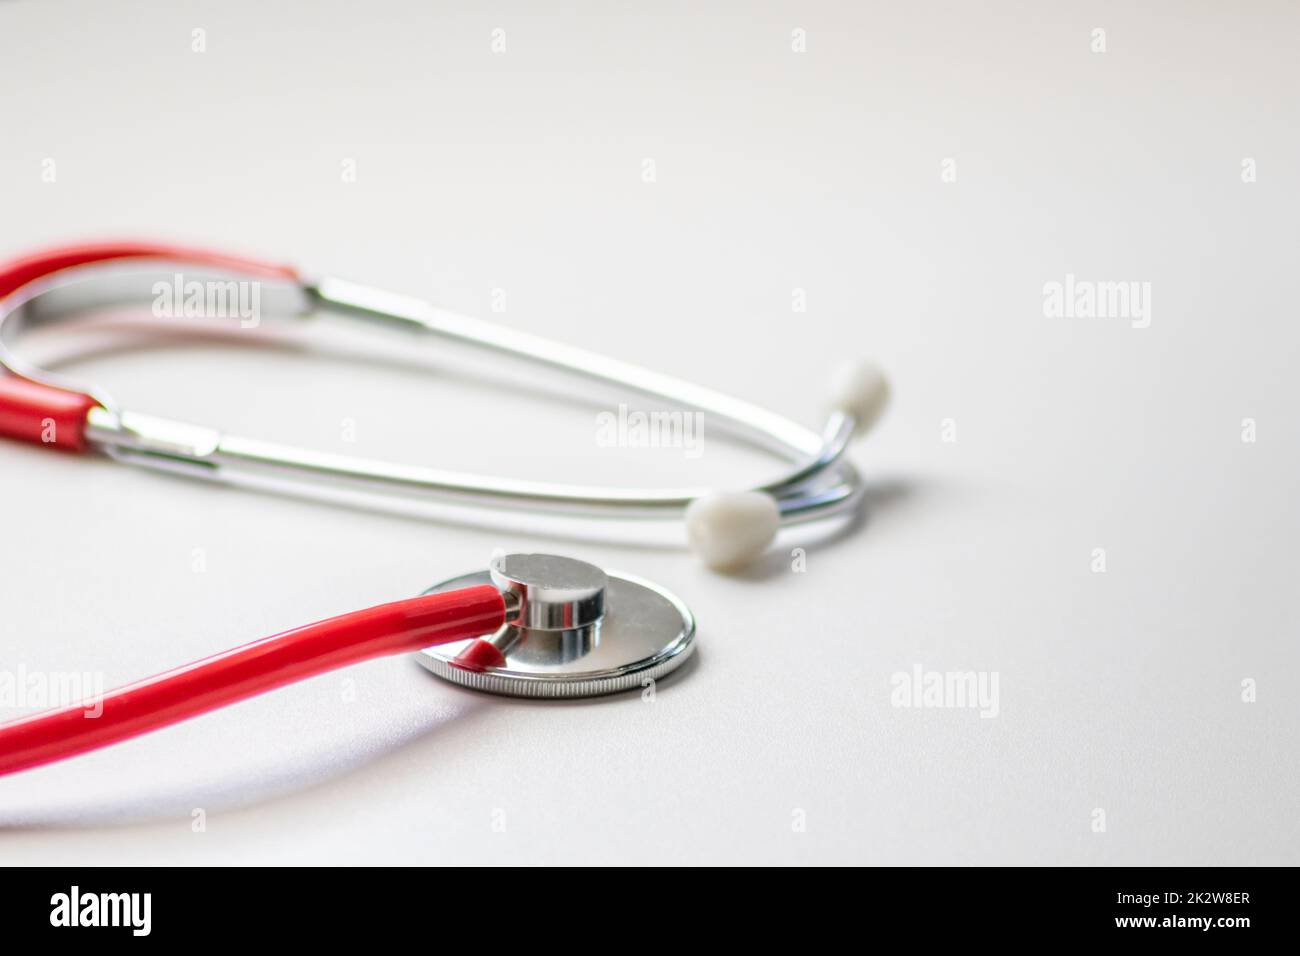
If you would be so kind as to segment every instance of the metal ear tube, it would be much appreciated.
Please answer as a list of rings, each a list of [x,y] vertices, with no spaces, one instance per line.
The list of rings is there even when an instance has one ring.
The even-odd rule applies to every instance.
[[[586,350],[438,308],[426,302],[330,277],[308,282],[294,268],[160,243],[112,242],[55,248],[0,266],[0,434],[67,450],[103,453],[120,462],[216,481],[274,480],[308,493],[311,487],[343,489],[396,499],[433,500],[488,509],[597,518],[625,517],[682,522],[684,543],[712,569],[737,568],[762,554],[781,527],[850,513],[860,505],[864,484],[845,453],[851,441],[872,426],[888,401],[889,387],[881,371],[871,363],[853,361],[832,378],[828,416],[820,433],[738,398]],[[23,331],[68,320],[94,305],[151,302],[156,288],[172,289],[180,269],[220,276],[213,283],[256,282],[262,319],[302,324],[321,312],[473,348],[493,356],[517,360],[679,409],[707,415],[710,427],[762,448],[788,463],[776,479],[740,491],[703,487],[653,488],[591,486],[483,475],[363,459],[229,434],[215,428],[121,408],[104,390],[65,379],[21,359],[12,348]]]

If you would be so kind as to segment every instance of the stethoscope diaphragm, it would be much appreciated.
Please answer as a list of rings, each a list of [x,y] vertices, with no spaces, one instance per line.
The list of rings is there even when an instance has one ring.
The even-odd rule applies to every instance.
[[[638,577],[601,568],[572,558],[540,554],[512,554],[496,557],[489,568],[444,581],[424,592],[431,595],[490,583],[522,603],[514,621],[476,639],[426,648],[415,655],[420,663],[439,677],[470,688],[500,695],[541,698],[569,698],[595,696],[646,686],[683,665],[693,651],[696,628],[694,617],[683,602],[664,588]]]

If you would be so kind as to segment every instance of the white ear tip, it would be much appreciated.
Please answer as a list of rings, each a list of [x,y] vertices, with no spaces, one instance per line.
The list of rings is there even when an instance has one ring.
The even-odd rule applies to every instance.
[[[868,361],[856,361],[840,367],[831,379],[831,393],[832,407],[854,417],[856,421],[855,433],[860,435],[866,432],[880,416],[889,401],[890,391],[888,380],[878,365]]]
[[[773,540],[781,523],[778,503],[771,495],[757,491],[716,492],[696,499],[686,508],[685,517],[688,542],[691,548],[707,566],[716,570],[734,569],[747,563],[760,555]]]

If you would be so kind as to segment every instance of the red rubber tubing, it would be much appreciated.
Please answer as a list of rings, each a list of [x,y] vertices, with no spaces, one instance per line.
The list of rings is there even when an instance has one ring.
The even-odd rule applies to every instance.
[[[81,452],[87,448],[86,419],[88,412],[99,404],[94,398],[81,393],[27,380],[0,372],[0,435],[69,451]]]
[[[28,769],[116,743],[318,674],[373,658],[471,638],[498,630],[506,621],[506,608],[501,592],[488,584],[376,606],[283,632],[108,692],[100,701],[79,703],[0,725],[0,775]],[[103,704],[96,717],[94,704]]]
[[[138,241],[105,241],[61,246],[37,252],[0,265],[0,298],[6,297],[29,283],[63,269],[92,263],[135,258],[155,258],[211,267],[251,276],[300,281],[297,271],[293,267],[175,244]]]
[[[0,265],[0,300],[35,281],[67,268],[94,263],[137,258],[157,258],[213,268],[256,277],[300,282],[297,272],[291,267],[172,244],[132,241],[111,241],[62,246],[43,251]],[[86,413],[99,404],[91,397],[79,392],[32,382],[0,370],[0,435],[72,451],[85,451]]]

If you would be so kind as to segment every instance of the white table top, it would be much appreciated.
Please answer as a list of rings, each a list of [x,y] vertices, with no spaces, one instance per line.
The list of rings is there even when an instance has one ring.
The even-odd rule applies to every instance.
[[[1226,864],[1300,863],[1296,576],[1300,324],[1294,306],[1299,153],[1295,7],[1041,11],[1017,5],[823,5],[708,14],[508,11],[453,12],[450,4],[112,5],[80,2],[0,5],[0,189],[5,257],[51,243],[112,235],[157,236],[266,255],[408,293],[719,387],[817,425],[828,369],[849,355],[876,356],[891,372],[897,399],[878,431],[853,453],[874,484],[868,520],[852,534],[788,536],[753,574],[721,578],[678,549],[414,520],[187,482],[13,444],[1,446],[0,670],[96,671],[112,686],[308,620],[399,597],[483,564],[494,547],[559,550],[661,581],[692,605],[701,623],[698,658],[654,694],[568,704],[498,700],[444,685],[406,659],[387,659],[318,679],[77,760],[0,780],[0,858],[4,863],[761,862]],[[540,478],[746,485],[767,466],[706,433],[705,455],[596,447],[594,409],[479,382],[435,353],[352,362],[228,346],[159,344],[149,350],[86,354],[65,369],[103,384],[128,406],[334,450]],[[896,706],[896,673],[996,673],[997,711]],[[1149,282],[1146,318],[1045,316],[1045,283]],[[806,572],[791,571],[792,548],[806,548]]]

